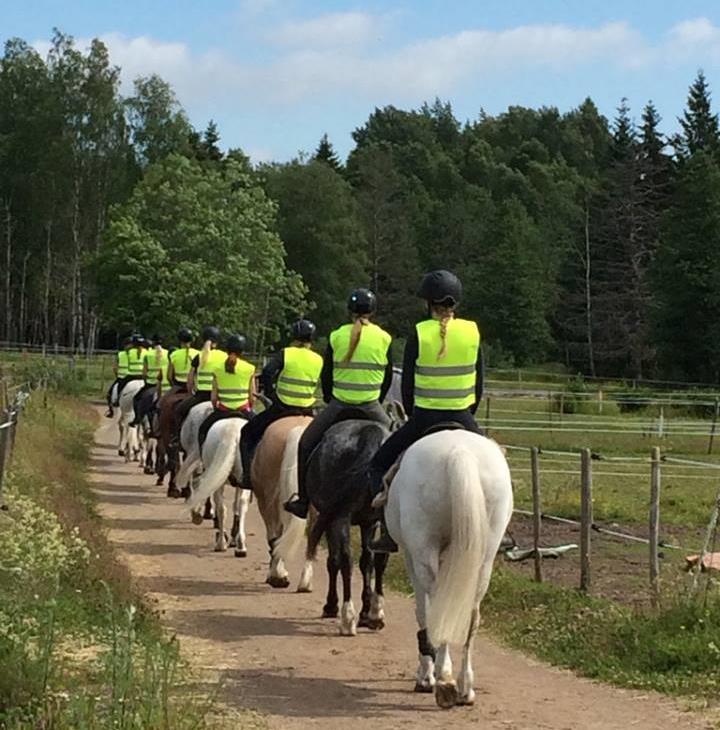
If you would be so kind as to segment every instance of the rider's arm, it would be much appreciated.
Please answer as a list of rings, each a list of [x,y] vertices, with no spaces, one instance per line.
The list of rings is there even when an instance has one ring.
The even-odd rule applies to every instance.
[[[483,394],[484,376],[484,359],[482,347],[481,345],[478,350],[478,354],[476,362],[476,376],[475,397],[475,401],[470,410],[474,416],[476,412]]]
[[[148,355],[146,354],[143,359],[143,378],[146,382],[148,378],[149,365],[148,367]]]
[[[385,370],[384,379],[381,388],[380,397],[379,399],[382,404],[392,384],[393,378],[393,368],[392,343],[388,346],[387,355],[387,365]]]
[[[403,367],[401,383],[401,389],[403,406],[408,416],[412,413],[414,406],[415,372],[415,364],[418,357],[419,348],[417,336],[417,332],[414,328],[406,342],[403,361]]]
[[[333,382],[334,355],[331,345],[328,343],[324,356],[323,367],[321,373],[321,383],[323,394],[323,399],[325,403],[329,403],[332,398]]]
[[[249,392],[248,405],[249,409],[252,409],[254,402],[254,398],[255,372],[250,376],[249,385]]]
[[[284,352],[282,349],[280,352],[273,355],[268,361],[262,371],[260,377],[260,387],[265,396],[272,399],[275,397],[276,383],[278,376],[284,367]]]
[[[191,368],[188,374],[187,383],[187,389],[188,393],[192,393],[194,389],[195,383],[195,378],[196,370],[199,365],[199,356],[195,356],[191,362]]]

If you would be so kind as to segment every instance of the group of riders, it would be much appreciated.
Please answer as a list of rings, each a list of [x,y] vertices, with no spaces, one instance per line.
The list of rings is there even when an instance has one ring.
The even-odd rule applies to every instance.
[[[202,329],[202,350],[194,349],[192,330],[182,327],[178,333],[178,346],[169,353],[158,336],[147,342],[138,332],[127,339],[117,356],[116,379],[108,394],[108,416],[112,416],[126,383],[144,378],[144,387],[134,396],[135,420],[131,425],[138,425],[170,396],[174,399],[171,447],[177,448],[183,419],[196,404],[211,401],[214,407],[198,433],[201,447],[212,425],[222,418],[240,417],[249,420],[241,432],[240,448],[243,470],[243,487],[250,489],[251,457],[269,425],[285,416],[314,415],[318,386],[326,404],[305,429],[298,446],[298,493],[284,505],[286,510],[300,518],[307,517],[309,506],[306,482],[308,459],[330,426],[350,418],[364,418],[389,426],[389,417],[382,405],[393,380],[392,336],[372,321],[377,303],[375,294],[364,287],[351,292],[348,302],[349,321],[331,332],[323,357],[312,349],[317,327],[306,318],[292,323],[290,344],[269,359],[258,379],[267,407],[255,414],[255,366],[243,358],[247,343],[243,334],[230,335],[220,350],[220,331],[212,325]],[[384,476],[406,449],[425,434],[441,428],[460,428],[480,433],[474,416],[483,392],[483,364],[480,333],[476,323],[455,316],[462,297],[462,284],[456,275],[441,269],[424,275],[417,294],[426,303],[426,315],[408,336],[404,353],[401,385],[402,403],[409,419],[383,443],[372,460],[368,477],[370,496],[375,499],[384,489]],[[398,548],[388,533],[380,507],[377,516],[379,530],[371,546],[375,552],[395,552]],[[117,383],[114,402],[110,397]]]

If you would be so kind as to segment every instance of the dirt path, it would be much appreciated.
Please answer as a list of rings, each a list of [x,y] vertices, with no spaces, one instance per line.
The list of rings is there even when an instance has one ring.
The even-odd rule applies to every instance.
[[[145,590],[157,601],[168,626],[178,633],[186,651],[200,666],[224,677],[224,699],[232,706],[255,709],[266,715],[271,728],[340,728],[346,721],[353,730],[397,728],[478,728],[578,730],[603,729],[656,730],[667,727],[682,730],[709,727],[699,717],[682,712],[676,705],[655,695],[618,690],[577,678],[570,673],[550,668],[480,637],[475,650],[476,706],[444,712],[436,708],[433,697],[411,693],[415,666],[415,623],[412,602],[394,595],[387,602],[388,627],[377,635],[362,631],[355,639],[338,637],[335,623],[318,619],[325,589],[324,565],[318,564],[313,595],[274,591],[264,584],[266,556],[263,525],[253,504],[248,527],[249,558],[240,560],[230,553],[212,553],[212,530],[191,525],[179,502],[168,500],[150,477],[143,476],[135,463],[127,466],[116,456],[116,426],[103,418],[93,455],[93,478],[110,537]]]

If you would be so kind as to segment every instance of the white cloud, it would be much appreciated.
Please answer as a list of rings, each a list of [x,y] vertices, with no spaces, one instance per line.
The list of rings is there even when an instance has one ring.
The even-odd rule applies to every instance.
[[[668,38],[665,61],[696,59],[708,60],[716,63],[720,58],[720,28],[712,23],[709,19],[702,17],[681,22],[672,27],[668,33]]]
[[[266,34],[267,39],[275,44],[313,49],[330,47],[339,48],[350,46],[362,46],[378,38],[381,33],[383,22],[379,17],[360,12],[329,13],[309,20],[287,22]]]

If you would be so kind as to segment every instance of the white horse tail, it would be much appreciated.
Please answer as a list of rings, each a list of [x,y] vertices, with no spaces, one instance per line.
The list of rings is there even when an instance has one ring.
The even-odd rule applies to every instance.
[[[188,509],[193,510],[203,503],[225,484],[233,468],[235,460],[235,453],[238,446],[239,429],[225,427],[220,429],[219,440],[212,462],[208,464],[200,479],[197,489],[192,494],[187,503]]]
[[[282,508],[282,505],[297,493],[297,465],[298,443],[306,426],[299,426],[292,429],[288,434],[281,464],[278,491],[283,522],[283,533],[276,543],[273,550],[273,556],[277,556],[287,563],[300,547],[304,540],[306,521],[293,516]]]
[[[182,462],[175,479],[177,486],[182,489],[187,486],[193,473],[202,462],[201,456],[198,448],[194,448]]]
[[[451,450],[446,459],[447,496],[450,501],[451,519],[450,543],[441,555],[435,588],[430,598],[427,616],[428,637],[435,647],[447,643],[465,643],[470,626],[471,616],[477,600],[480,573],[485,557],[488,526],[485,497],[477,472],[477,460],[467,448],[457,447]]]

